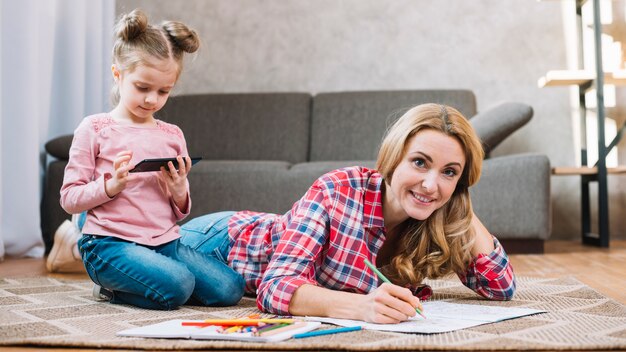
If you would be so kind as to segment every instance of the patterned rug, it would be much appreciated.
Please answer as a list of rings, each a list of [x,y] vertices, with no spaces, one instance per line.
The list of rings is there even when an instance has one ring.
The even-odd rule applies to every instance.
[[[549,312],[447,333],[426,335],[371,331],[361,331],[265,344],[233,341],[208,341],[125,338],[114,336],[117,331],[173,319],[196,319],[242,317],[257,312],[254,299],[244,298],[237,307],[214,308],[187,306],[174,311],[150,311],[127,306],[98,302],[91,297],[92,282],[38,277],[17,279],[0,279],[0,346],[20,346],[106,348],[165,350],[203,349],[238,350],[333,350],[349,351],[401,350],[561,350],[626,349],[626,306],[604,296],[573,278],[548,279],[518,278],[518,290],[514,300],[507,302],[491,302],[480,299],[472,292],[460,285],[458,280],[444,280],[429,282],[434,288],[434,299],[451,299],[455,302],[469,304],[483,304],[535,308]]]

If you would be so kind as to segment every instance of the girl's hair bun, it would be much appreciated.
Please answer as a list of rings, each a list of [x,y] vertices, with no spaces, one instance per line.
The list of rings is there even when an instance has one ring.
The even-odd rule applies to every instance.
[[[162,27],[165,32],[170,38],[172,43],[178,47],[181,50],[188,53],[192,53],[198,50],[200,44],[200,40],[198,35],[195,30],[191,29],[184,24],[180,22],[174,21],[167,21],[162,23]]]
[[[115,29],[115,35],[125,41],[132,41],[146,31],[148,27],[148,17],[140,10],[136,9],[131,12],[123,15],[117,23]]]

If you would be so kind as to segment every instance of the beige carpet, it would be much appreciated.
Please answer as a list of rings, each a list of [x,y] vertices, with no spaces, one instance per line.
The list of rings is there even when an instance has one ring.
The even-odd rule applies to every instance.
[[[434,299],[453,298],[458,302],[469,304],[497,304],[505,306],[526,307],[547,310],[545,313],[448,333],[429,335],[409,334],[369,331],[361,331],[267,344],[230,341],[206,341],[126,338],[116,337],[115,333],[120,330],[177,318],[186,319],[220,318],[246,316],[257,311],[254,300],[245,298],[238,306],[227,308],[185,307],[176,311],[162,312],[97,302],[91,296],[92,282],[40,278],[0,279],[0,346],[36,346],[147,349],[151,350],[198,349],[295,350],[353,350],[358,351],[391,350],[557,350],[626,349],[626,306],[604,296],[573,278],[549,279],[519,278],[518,290],[514,300],[509,302],[490,302],[480,299],[456,280],[431,282],[435,292]]]

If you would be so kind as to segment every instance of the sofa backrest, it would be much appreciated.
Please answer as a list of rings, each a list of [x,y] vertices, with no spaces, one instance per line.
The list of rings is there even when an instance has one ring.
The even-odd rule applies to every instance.
[[[205,94],[173,96],[167,103],[162,110],[157,113],[158,118],[178,125],[185,134],[190,156],[201,156],[206,160],[277,160],[295,163],[306,161],[308,155],[311,97],[308,93],[242,93],[238,94]]]
[[[398,118],[411,107],[424,103],[440,103],[454,107],[469,118],[476,114],[476,101],[473,92],[468,90],[411,90],[409,91],[373,91],[351,92],[323,93],[316,95],[313,100],[311,130],[310,161],[365,160],[372,160],[376,159],[379,146],[387,128]]]

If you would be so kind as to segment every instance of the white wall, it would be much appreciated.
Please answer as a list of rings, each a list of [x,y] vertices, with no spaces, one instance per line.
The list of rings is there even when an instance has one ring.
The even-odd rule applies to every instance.
[[[567,68],[572,63],[568,58],[564,31],[573,17],[562,14],[562,2],[519,0],[500,1],[496,0],[399,0],[391,1],[369,0],[262,0],[117,0],[117,14],[141,7],[153,20],[174,19],[183,21],[198,31],[203,41],[203,48],[194,61],[188,63],[177,93],[297,91],[312,92],[354,90],[454,88],[472,89],[476,93],[479,110],[502,100],[523,102],[534,106],[534,119],[495,150],[494,156],[515,152],[537,152],[547,154],[553,166],[574,166],[576,161],[570,94],[568,87],[538,88],[537,81],[547,70]],[[580,225],[579,182],[578,177],[552,177],[553,212],[553,238],[579,238]],[[613,238],[626,236],[626,220],[618,206],[626,204],[626,177],[612,177],[610,181],[611,195],[611,231]],[[622,154],[626,154],[622,141]]]

